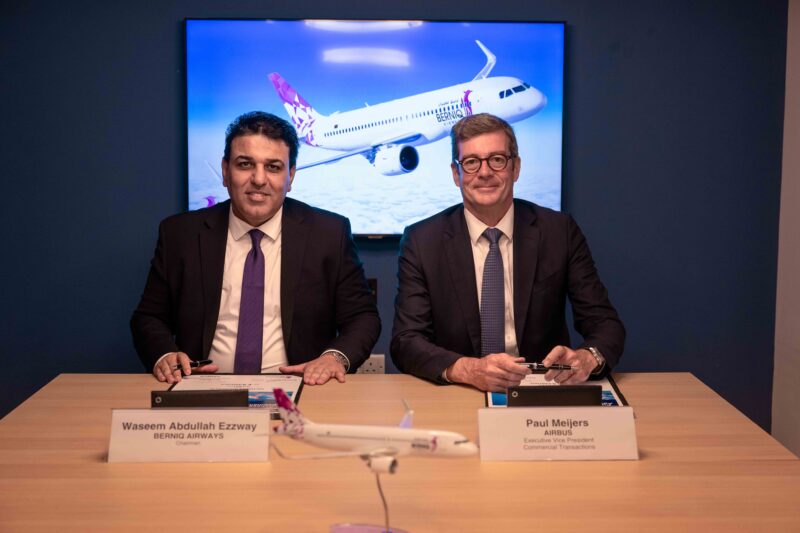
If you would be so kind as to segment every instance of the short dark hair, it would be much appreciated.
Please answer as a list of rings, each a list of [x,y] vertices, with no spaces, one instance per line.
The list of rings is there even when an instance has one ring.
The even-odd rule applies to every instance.
[[[226,131],[224,158],[227,162],[230,158],[231,144],[234,138],[241,136],[253,134],[260,134],[274,140],[281,140],[289,147],[289,160],[290,168],[295,167],[299,148],[299,143],[296,131],[289,122],[273,114],[259,111],[253,111],[238,116],[228,127]]]
[[[496,116],[486,113],[482,113],[464,117],[451,127],[450,135],[452,144],[452,160],[456,162],[459,158],[458,147],[458,143],[465,141],[483,134],[501,131],[505,133],[509,141],[509,148],[511,157],[518,157],[518,146],[515,134],[513,128],[504,120]]]

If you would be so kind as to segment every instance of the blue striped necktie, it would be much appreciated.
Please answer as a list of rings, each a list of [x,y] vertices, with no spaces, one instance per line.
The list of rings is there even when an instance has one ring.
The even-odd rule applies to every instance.
[[[499,247],[499,239],[503,234],[498,228],[487,228],[482,235],[490,242],[490,248],[484,264],[480,309],[481,329],[481,356],[494,353],[505,353],[504,332],[504,312],[505,314],[503,261]]]
[[[262,355],[263,331],[265,259],[259,243],[265,234],[256,228],[249,232],[252,242],[252,248],[245,259],[245,263],[242,284],[238,327],[234,366],[234,372],[238,374],[257,374],[261,373]]]

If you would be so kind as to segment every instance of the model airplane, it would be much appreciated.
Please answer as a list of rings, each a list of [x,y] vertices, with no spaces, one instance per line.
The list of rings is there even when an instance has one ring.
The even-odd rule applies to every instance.
[[[362,155],[383,175],[397,175],[413,171],[419,165],[419,156],[415,146],[431,143],[448,135],[453,124],[465,116],[486,112],[500,117],[511,123],[532,116],[546,105],[547,99],[540,91],[521,80],[513,77],[487,77],[495,64],[497,58],[479,41],[475,41],[487,58],[486,64],[472,81],[348,111],[327,116],[319,113],[277,73],[268,74],[301,139],[307,145],[343,152],[309,164],[298,166],[298,170],[337,161],[355,155]]]
[[[275,429],[275,432],[312,445],[338,451],[329,453],[297,456],[286,456],[276,446],[272,445],[280,456],[289,459],[316,459],[342,457],[361,457],[374,473],[394,473],[397,466],[397,455],[420,455],[436,457],[469,456],[477,454],[477,446],[462,435],[454,432],[411,428],[413,415],[413,411],[407,410],[399,426],[380,426],[333,424],[317,424],[306,419],[282,389],[274,389],[274,394],[283,424]]]

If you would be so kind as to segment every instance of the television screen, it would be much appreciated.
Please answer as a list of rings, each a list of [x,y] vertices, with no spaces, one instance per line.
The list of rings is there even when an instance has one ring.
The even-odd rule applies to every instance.
[[[355,235],[388,235],[402,233],[404,227],[461,201],[460,192],[452,180],[449,129],[463,116],[485,112],[504,117],[515,129],[523,162],[514,195],[557,210],[561,208],[564,23],[301,20],[186,20],[188,168],[188,208],[202,208],[227,199],[220,168],[226,127],[237,115],[254,110],[271,112],[293,123],[301,140],[295,178],[289,196],[349,217]]]

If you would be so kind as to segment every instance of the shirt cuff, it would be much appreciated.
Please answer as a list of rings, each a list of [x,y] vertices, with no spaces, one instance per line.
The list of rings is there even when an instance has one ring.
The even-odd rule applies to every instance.
[[[343,363],[343,365],[345,368],[345,374],[349,371],[350,366],[350,362],[348,357],[342,352],[338,350],[334,349],[327,349],[323,351],[320,357],[325,354],[330,353],[336,354],[342,358],[338,357],[336,359]]]

